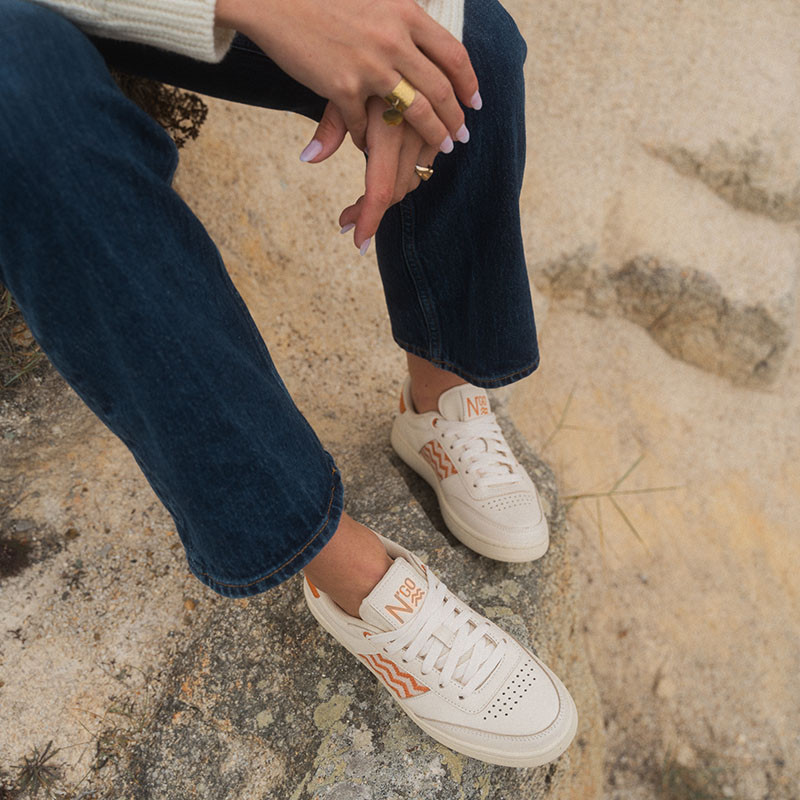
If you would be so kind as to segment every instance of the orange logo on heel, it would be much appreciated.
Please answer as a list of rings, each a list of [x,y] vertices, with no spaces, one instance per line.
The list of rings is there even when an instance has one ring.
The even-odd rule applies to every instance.
[[[383,608],[400,622],[406,622],[399,613],[413,614],[414,609],[418,606],[425,594],[424,590],[417,586],[412,578],[406,578],[404,582],[395,593],[395,599],[402,605],[387,605]]]
[[[490,413],[487,398],[481,395],[466,398],[467,419],[477,416],[487,415]]]

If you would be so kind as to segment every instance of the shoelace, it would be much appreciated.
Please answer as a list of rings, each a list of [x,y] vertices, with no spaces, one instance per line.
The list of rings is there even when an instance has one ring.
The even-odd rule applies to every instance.
[[[401,659],[405,664],[421,655],[423,659],[420,672],[424,676],[438,670],[440,689],[453,678],[463,686],[459,698],[464,699],[483,683],[503,657],[507,644],[503,638],[496,642],[487,638],[490,628],[489,622],[467,607],[456,597],[428,570],[428,590],[422,604],[414,618],[398,629],[370,636],[370,643],[380,645],[388,655],[403,653]]]
[[[454,421],[437,417],[434,425],[459,462],[467,465],[463,470],[465,475],[472,476],[473,486],[481,488],[522,482],[522,477],[517,471],[518,464],[507,443],[496,421],[496,417],[493,413],[468,421]]]

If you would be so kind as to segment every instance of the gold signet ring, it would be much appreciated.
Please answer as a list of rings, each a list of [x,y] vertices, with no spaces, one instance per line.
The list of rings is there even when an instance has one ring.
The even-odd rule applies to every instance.
[[[419,165],[415,165],[415,171],[422,181],[428,181],[435,171],[430,167],[426,167]]]
[[[383,118],[387,125],[399,125],[403,120],[403,113],[413,102],[415,98],[416,92],[415,88],[407,81],[403,77],[389,95],[385,96],[384,99],[391,107],[383,113]]]

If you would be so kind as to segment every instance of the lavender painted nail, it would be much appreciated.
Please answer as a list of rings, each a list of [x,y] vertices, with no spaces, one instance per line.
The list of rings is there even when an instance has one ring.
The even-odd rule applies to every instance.
[[[299,159],[303,162],[308,162],[321,152],[322,148],[322,143],[314,138],[302,152]]]
[[[355,227],[355,223],[350,223],[340,229],[340,234],[344,234],[348,232],[354,228]]]
[[[472,108],[476,110],[481,110],[483,103],[479,91],[476,91],[471,100],[471,104]]]
[[[440,146],[440,151],[444,153],[448,153],[452,152],[454,148],[454,144],[452,139],[448,134]]]
[[[462,124],[456,134],[456,139],[462,143],[466,143],[470,140],[470,135],[468,130],[465,124]]]
[[[359,249],[359,251],[362,256],[365,255],[369,247],[371,241],[371,237],[368,237],[362,244]]]

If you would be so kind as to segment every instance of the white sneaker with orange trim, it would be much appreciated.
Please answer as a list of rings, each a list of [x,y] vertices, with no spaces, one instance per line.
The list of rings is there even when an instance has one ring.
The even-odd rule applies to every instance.
[[[441,394],[436,412],[416,413],[411,398],[409,377],[402,388],[399,413],[392,426],[391,443],[400,458],[429,483],[436,493],[445,523],[454,536],[477,553],[496,560],[511,562],[533,561],[545,554],[549,543],[548,525],[536,487],[511,450],[490,408],[488,396],[484,389],[468,384],[456,386]]]
[[[411,552],[380,536],[394,563],[360,606],[360,618],[352,617],[305,579],[304,592],[310,611],[324,629],[365,664],[380,681],[406,714],[426,733],[453,750],[492,764],[528,768],[548,763],[565,751],[577,730],[577,712],[573,700],[559,679],[526,647],[459,599]]]

